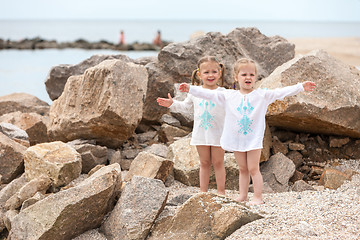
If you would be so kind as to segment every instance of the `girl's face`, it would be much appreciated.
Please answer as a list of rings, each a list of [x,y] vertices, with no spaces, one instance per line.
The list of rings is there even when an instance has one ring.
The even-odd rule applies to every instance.
[[[253,91],[255,85],[256,79],[256,68],[254,64],[249,63],[241,66],[239,72],[235,77],[236,81],[238,81],[240,88],[240,92],[245,94],[250,92]]]
[[[203,83],[202,87],[209,89],[215,89],[218,87],[217,85],[219,78],[220,80],[221,72],[220,67],[218,63],[216,62],[205,62],[201,64],[198,72],[198,76],[199,76]]]

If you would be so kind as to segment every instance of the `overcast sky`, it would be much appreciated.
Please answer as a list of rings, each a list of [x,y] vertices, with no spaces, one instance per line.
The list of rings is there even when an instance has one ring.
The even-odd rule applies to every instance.
[[[251,20],[283,20],[306,21],[360,21],[360,0],[246,0],[180,0],[176,1],[172,0],[2,0],[0,10],[0,19],[216,19]]]

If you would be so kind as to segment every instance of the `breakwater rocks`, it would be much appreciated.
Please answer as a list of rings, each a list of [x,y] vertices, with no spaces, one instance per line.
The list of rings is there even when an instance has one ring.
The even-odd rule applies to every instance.
[[[103,40],[96,42],[90,42],[83,39],[79,39],[73,42],[58,42],[55,40],[47,40],[37,37],[36,38],[19,40],[20,41],[6,40],[0,39],[0,50],[5,49],[17,49],[21,50],[30,49],[62,49],[69,48],[92,49],[107,49],[125,51],[158,51],[163,47],[169,44],[171,42],[163,41],[162,46],[158,46],[151,43],[142,43],[136,42],[128,44],[116,44]]]
[[[170,44],[159,51],[159,56],[145,59],[131,59],[124,55],[94,56],[74,65],[58,65],[51,69],[45,85],[53,101],[51,105],[23,92],[0,97],[0,239],[71,239],[75,240],[120,239],[158,240],[163,239],[239,239],[247,235],[256,234],[247,239],[277,239],[279,235],[286,239],[301,239],[312,235],[322,239],[358,239],[359,192],[360,152],[360,71],[339,61],[323,51],[315,51],[303,56],[294,56],[294,45],[279,36],[267,37],[254,28],[237,28],[227,35],[209,33],[186,42]],[[236,59],[246,56],[255,60],[259,66],[259,87],[269,89],[291,85],[306,80],[314,81],[318,86],[313,93],[302,93],[271,104],[266,115],[267,122],[260,167],[264,182],[265,205],[248,207],[233,200],[238,193],[239,170],[233,153],[225,153],[226,183],[226,197],[213,194],[216,181],[213,172],[210,177],[210,193],[199,193],[200,160],[195,146],[189,145],[193,114],[177,112],[157,106],[156,97],[166,97],[169,91],[179,101],[182,96],[176,90],[179,82],[189,82],[198,59],[206,55],[214,55],[226,65],[225,85],[229,88],[234,78],[231,68]],[[263,236],[269,233],[269,229],[277,230],[273,235]]]

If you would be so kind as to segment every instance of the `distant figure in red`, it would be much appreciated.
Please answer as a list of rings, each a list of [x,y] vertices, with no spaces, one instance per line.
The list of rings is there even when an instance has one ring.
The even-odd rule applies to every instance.
[[[162,47],[161,33],[159,29],[157,32],[157,34],[153,41],[153,44],[157,46]]]
[[[122,45],[126,44],[125,43],[125,40],[124,31],[121,31],[120,34],[119,44]]]

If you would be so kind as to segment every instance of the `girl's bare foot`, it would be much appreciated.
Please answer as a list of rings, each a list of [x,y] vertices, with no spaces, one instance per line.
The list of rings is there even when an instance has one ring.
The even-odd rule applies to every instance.
[[[261,199],[254,199],[247,204],[251,206],[264,204],[264,201]]]
[[[238,202],[243,203],[248,201],[248,198],[243,198],[239,196],[240,197],[235,198],[234,200]]]

